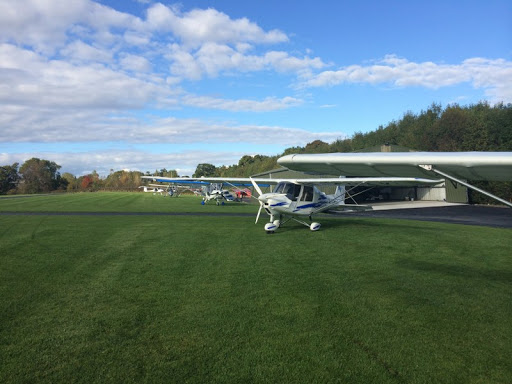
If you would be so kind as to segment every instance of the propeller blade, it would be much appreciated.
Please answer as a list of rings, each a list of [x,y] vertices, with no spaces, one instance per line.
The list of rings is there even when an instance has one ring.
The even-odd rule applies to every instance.
[[[263,208],[263,205],[260,201],[260,206],[257,214],[255,224],[258,222],[262,208]]]
[[[262,191],[255,181],[251,178],[250,179],[252,184],[255,189],[258,193],[259,197],[260,196],[264,193]]]

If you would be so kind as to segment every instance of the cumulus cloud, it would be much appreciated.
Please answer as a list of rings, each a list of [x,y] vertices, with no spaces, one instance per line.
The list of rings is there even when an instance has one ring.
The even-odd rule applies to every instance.
[[[169,97],[171,91],[157,83],[133,77],[100,64],[77,65],[61,60],[50,60],[32,51],[27,50],[8,44],[0,44],[0,78],[8,79],[8,82],[0,84],[0,100],[3,105],[10,105],[31,106],[36,114],[38,107],[63,109],[62,113],[66,113],[65,109],[71,107],[77,108],[112,109],[143,108],[150,100]],[[139,62],[139,67],[145,62]]]
[[[174,36],[188,46],[199,46],[205,43],[232,44],[252,42],[257,43],[277,43],[289,41],[286,34],[278,30],[273,30],[266,32],[260,27],[246,18],[242,18],[233,20],[227,15],[212,8],[206,9],[196,9],[182,14],[176,7],[168,7],[158,2],[147,10],[147,23],[154,31],[165,31],[172,32]]]
[[[333,71],[324,71],[303,80],[301,87],[326,87],[349,83],[388,84],[398,87],[421,87],[436,89],[462,83],[470,83],[476,88],[483,88],[490,97],[496,101],[512,102],[512,62],[502,59],[490,60],[492,59],[474,58],[468,59],[459,64],[439,64],[431,62],[416,63],[393,55],[388,55],[383,59],[367,66],[357,65],[352,65]]]
[[[65,45],[69,38],[70,34],[80,35],[84,37],[105,36],[108,30],[115,27],[135,29],[142,27],[141,21],[137,18],[128,14],[119,12],[113,9],[89,0],[67,0],[64,7],[62,2],[33,0],[18,0],[14,1],[0,1],[0,36],[3,41],[32,46],[36,51],[51,54],[57,49]]]
[[[321,69],[327,65],[319,58],[311,58],[307,55],[302,58],[291,56],[286,52],[280,51],[271,51],[260,55],[248,54],[249,48],[245,46],[229,47],[231,46],[211,42],[203,44],[199,49],[191,51],[185,47],[175,44],[170,45],[168,53],[165,55],[171,63],[170,67],[171,71],[175,76],[179,76],[189,80],[199,80],[204,76],[214,78],[221,74],[226,72],[231,73],[234,71],[245,73],[266,70],[272,70],[283,73],[300,73],[306,70]]]
[[[229,111],[238,112],[242,111],[261,112],[274,111],[284,109],[303,104],[303,100],[292,97],[285,97],[280,99],[273,97],[268,97],[261,101],[249,100],[246,99],[230,100],[215,98],[207,96],[197,96],[189,95],[182,98],[183,104],[195,107]]]
[[[0,131],[0,142],[39,142],[43,143],[74,142],[108,142],[157,144],[226,143],[240,143],[259,144],[278,143],[284,146],[302,145],[316,139],[320,139],[329,142],[346,136],[341,132],[310,132],[303,129],[275,126],[253,125],[243,125],[226,122],[214,122],[191,118],[187,119],[181,119],[174,117],[149,117],[139,118],[135,116],[123,115],[109,115],[77,110],[63,115],[58,115],[50,111],[38,114],[30,114],[28,108],[11,107],[0,116],[0,125],[9,125],[13,128]]]
[[[78,176],[87,174],[95,171],[101,176],[109,175],[111,168],[115,171],[124,169],[143,172],[164,168],[177,170],[179,175],[192,176],[198,163],[204,163],[207,158],[209,163],[219,166],[226,164],[235,164],[246,153],[233,151],[210,151],[188,150],[176,152],[167,152],[163,153],[158,151],[133,149],[121,150],[113,148],[104,150],[63,152],[46,151],[14,154],[6,153],[0,153],[0,164],[12,164],[16,162],[20,164],[33,157],[51,160],[62,166],[61,173],[68,172]]]

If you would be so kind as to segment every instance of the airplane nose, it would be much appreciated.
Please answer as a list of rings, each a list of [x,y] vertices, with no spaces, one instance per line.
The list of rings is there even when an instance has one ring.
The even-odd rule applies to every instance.
[[[267,201],[268,200],[266,195],[264,194],[259,196],[258,195],[258,200],[263,203],[266,203]]]

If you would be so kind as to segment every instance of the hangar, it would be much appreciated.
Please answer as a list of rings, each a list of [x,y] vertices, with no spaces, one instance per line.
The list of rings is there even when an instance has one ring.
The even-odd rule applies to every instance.
[[[358,203],[363,203],[381,201],[405,201],[409,200],[426,201],[444,201],[454,203],[468,203],[469,200],[468,189],[464,186],[448,181],[441,185],[430,187],[425,186],[407,187],[376,187],[369,189],[366,187],[360,187],[354,190],[352,194],[357,194],[354,200]],[[266,178],[300,178],[337,177],[340,175],[311,175],[282,167],[273,170],[254,175],[251,177]],[[383,144],[383,145],[367,148],[355,152],[417,152],[408,148],[395,145]],[[334,193],[335,186],[322,188],[324,192],[329,194]]]

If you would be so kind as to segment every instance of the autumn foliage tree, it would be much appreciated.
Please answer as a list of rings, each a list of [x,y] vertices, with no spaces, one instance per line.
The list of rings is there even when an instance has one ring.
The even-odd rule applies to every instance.
[[[21,193],[25,193],[29,194],[36,193],[46,193],[58,189],[65,183],[61,178],[60,174],[58,171],[61,167],[61,166],[52,161],[39,159],[40,158],[31,158],[24,163],[19,169],[20,179],[20,183],[18,187]]]
[[[14,193],[16,189],[19,180],[18,167],[19,163],[15,163],[11,165],[0,166],[0,194]]]

